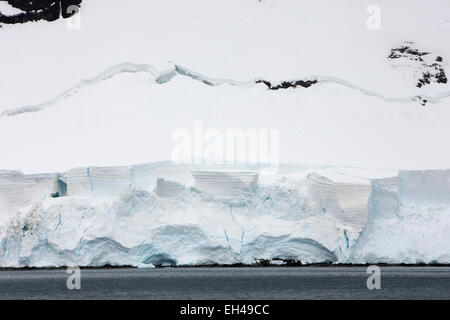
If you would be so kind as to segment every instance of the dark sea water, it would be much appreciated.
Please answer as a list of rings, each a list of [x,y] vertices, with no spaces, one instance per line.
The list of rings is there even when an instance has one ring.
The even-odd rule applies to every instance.
[[[381,289],[368,290],[366,283],[368,276],[365,267],[272,267],[270,268],[177,268],[155,269],[81,269],[81,289],[68,290],[66,282],[70,275],[64,270],[38,270],[0,271],[0,299],[450,299],[450,267],[381,267]]]

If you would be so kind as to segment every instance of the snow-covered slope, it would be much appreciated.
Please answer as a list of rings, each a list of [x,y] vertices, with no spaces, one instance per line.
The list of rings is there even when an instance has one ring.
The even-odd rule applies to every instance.
[[[450,50],[448,23],[450,4],[447,0],[385,1],[379,4],[381,21],[380,30],[367,28],[369,1],[299,1],[295,0],[193,1],[152,1],[138,0],[125,4],[119,1],[84,1],[80,12],[73,17],[80,20],[80,29],[72,29],[68,19],[1,26],[0,43],[8,43],[0,51],[0,72],[9,76],[0,78],[0,113],[10,115],[20,111],[43,111],[0,117],[0,144],[6,156],[0,157],[0,168],[31,173],[63,171],[82,166],[112,166],[170,160],[171,134],[177,128],[192,128],[193,121],[201,121],[205,128],[280,128],[280,161],[379,168],[425,169],[447,168],[450,157],[450,141],[442,138],[450,133],[449,83],[435,82],[418,87],[416,77],[427,70],[413,61],[397,59],[401,66],[392,66],[391,52],[406,44],[431,57],[440,57],[439,66],[446,71]],[[312,86],[272,90],[260,79],[277,86],[280,82],[319,81]]]
[[[189,77],[177,76],[160,85],[148,72],[123,73],[113,78],[75,89],[77,92],[56,99],[57,103],[41,111],[0,117],[0,143],[5,153],[0,159],[0,167],[12,170],[22,170],[29,173],[64,171],[81,166],[113,166],[170,160],[173,147],[177,144],[172,139],[173,132],[178,129],[193,130],[194,121],[202,122],[204,129],[279,129],[279,161],[286,163],[305,163],[382,168],[423,169],[447,168],[450,157],[450,141],[442,138],[449,134],[450,123],[448,97],[437,103],[424,106],[407,98],[406,101],[388,101],[336,83],[324,83],[305,88],[270,90],[263,84],[241,87],[227,84],[210,86]]]

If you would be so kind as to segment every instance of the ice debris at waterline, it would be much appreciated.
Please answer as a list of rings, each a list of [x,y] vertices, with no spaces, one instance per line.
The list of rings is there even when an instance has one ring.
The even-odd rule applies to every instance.
[[[252,264],[258,261],[299,261],[303,263],[450,263],[450,170],[400,171],[389,171],[328,167],[281,166],[278,175],[258,175],[258,167],[176,166],[164,162],[137,166],[98,168],[79,168],[60,174],[26,175],[19,172],[0,171],[0,267],[34,267],[128,265],[143,267],[183,265],[232,264]]]

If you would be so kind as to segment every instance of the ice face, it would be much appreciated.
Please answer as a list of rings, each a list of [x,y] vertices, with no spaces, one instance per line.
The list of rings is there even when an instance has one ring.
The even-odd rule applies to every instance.
[[[372,190],[369,205],[369,220],[350,256],[350,260],[357,263],[385,262],[390,263],[447,263],[450,258],[449,213],[448,203],[450,199],[449,184],[449,178],[450,170],[424,170],[420,171],[400,171],[397,177],[382,179],[376,179],[372,181]]]
[[[450,170],[386,172],[381,179],[379,172],[338,168],[302,168],[272,176],[261,176],[258,183],[248,177],[259,175],[255,168],[238,168],[226,175],[226,170],[186,166],[178,168],[166,162],[133,167],[81,168],[58,175],[29,176],[13,172],[2,173],[1,203],[3,222],[1,228],[1,267],[81,265],[85,266],[120,265],[142,266],[253,263],[264,260],[272,261],[289,260],[305,263],[331,262],[338,263],[404,263],[431,262],[446,263],[450,262],[447,179]],[[67,194],[54,195],[60,178],[67,184]],[[195,179],[207,182],[208,188],[196,188]],[[32,184],[23,187],[24,181],[33,181],[41,192],[35,193]],[[411,191],[416,199],[421,199],[420,203],[410,202]],[[239,175],[243,175],[242,183],[236,183]]]

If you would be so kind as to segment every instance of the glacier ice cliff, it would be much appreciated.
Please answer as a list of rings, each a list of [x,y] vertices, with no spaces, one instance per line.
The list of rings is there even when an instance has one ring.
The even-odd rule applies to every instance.
[[[166,162],[132,166],[77,168],[61,174],[25,175],[19,172],[0,171],[0,267],[24,267],[130,265],[141,267],[187,265],[232,264],[251,264],[263,260],[287,260],[305,263],[450,263],[450,170],[400,171],[383,171],[330,167],[281,166],[278,175],[258,175],[258,166],[237,167],[207,167],[183,165],[177,166]]]

